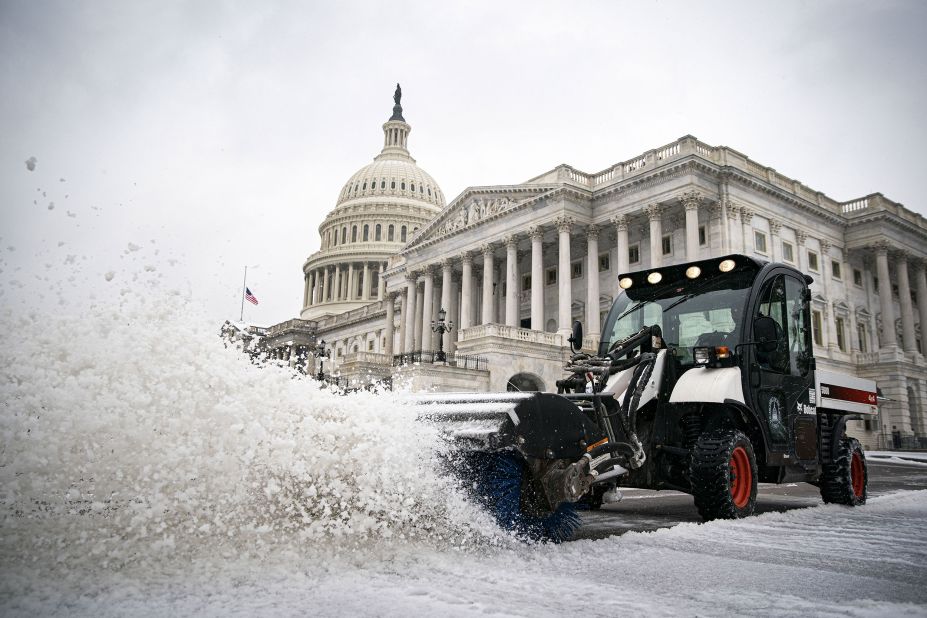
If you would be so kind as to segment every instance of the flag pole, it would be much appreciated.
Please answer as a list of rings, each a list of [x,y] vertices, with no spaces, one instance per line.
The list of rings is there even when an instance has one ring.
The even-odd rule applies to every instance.
[[[244,271],[244,277],[242,290],[241,295],[241,307],[240,322],[243,322],[243,311],[246,288],[247,270],[247,266],[245,266]]]

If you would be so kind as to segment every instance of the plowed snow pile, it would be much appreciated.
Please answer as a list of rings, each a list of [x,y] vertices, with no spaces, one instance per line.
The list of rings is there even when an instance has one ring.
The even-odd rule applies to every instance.
[[[255,367],[238,349],[224,347],[216,324],[197,318],[180,293],[163,290],[153,269],[110,277],[113,288],[93,299],[71,296],[64,313],[28,311],[9,306],[1,311],[6,343],[0,347],[0,438],[0,497],[2,501],[0,555],[4,567],[18,562],[56,565],[72,569],[157,565],[166,560],[263,555],[280,550],[306,554],[338,553],[397,540],[447,547],[487,540],[497,532],[487,524],[486,534],[474,530],[475,515],[436,471],[441,442],[389,393],[342,396],[280,366]]]

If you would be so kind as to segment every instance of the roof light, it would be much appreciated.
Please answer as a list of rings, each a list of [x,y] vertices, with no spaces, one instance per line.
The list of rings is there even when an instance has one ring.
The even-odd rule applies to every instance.
[[[720,262],[719,266],[719,270],[725,273],[729,272],[734,269],[736,265],[735,261],[731,259],[727,259]]]
[[[647,281],[652,284],[658,284],[662,279],[662,275],[659,271],[655,271],[650,273],[647,277]]]
[[[701,275],[701,271],[700,267],[696,266],[691,266],[686,269],[685,273],[687,278],[694,279]]]
[[[629,289],[633,284],[633,280],[629,277],[623,277],[625,278],[621,278],[619,282],[619,286],[623,289]]]

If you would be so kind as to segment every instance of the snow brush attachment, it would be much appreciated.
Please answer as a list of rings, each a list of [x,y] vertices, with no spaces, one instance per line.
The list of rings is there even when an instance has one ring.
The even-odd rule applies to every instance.
[[[580,518],[575,504],[568,502],[561,503],[553,512],[544,510],[542,496],[537,489],[533,488],[529,478],[527,465],[523,458],[513,451],[495,452],[470,452],[460,453],[459,474],[470,486],[470,490],[477,501],[493,515],[500,527],[528,541],[548,541],[556,543],[569,540],[580,526]]]

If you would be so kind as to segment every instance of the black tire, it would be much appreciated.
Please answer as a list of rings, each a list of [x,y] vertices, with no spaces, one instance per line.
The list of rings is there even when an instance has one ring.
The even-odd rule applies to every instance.
[[[851,506],[859,506],[865,504],[867,496],[868,476],[865,454],[859,442],[854,438],[845,438],[838,443],[836,457],[833,462],[824,464],[819,486],[821,495],[825,503],[841,504]]]
[[[755,510],[758,472],[753,446],[748,437],[737,429],[714,429],[702,433],[692,451],[690,465],[691,492],[695,499],[695,504],[701,517],[705,520],[742,518],[751,515]]]

